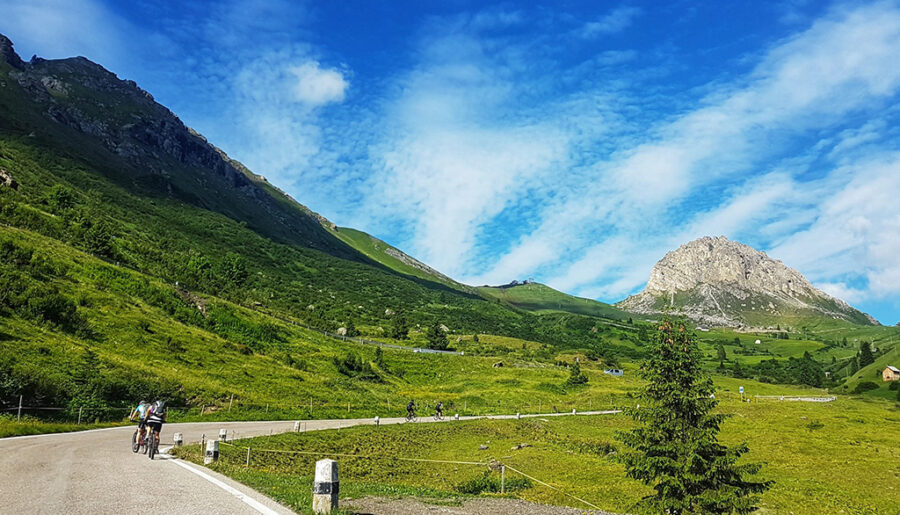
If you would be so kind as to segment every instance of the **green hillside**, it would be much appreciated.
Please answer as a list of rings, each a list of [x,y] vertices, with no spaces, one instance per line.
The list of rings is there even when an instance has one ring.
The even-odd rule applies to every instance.
[[[492,287],[486,286],[477,288],[478,292],[486,297],[491,298],[527,311],[540,312],[564,312],[618,320],[628,320],[632,315],[612,305],[590,299],[572,296],[561,292],[542,284],[531,283]]]
[[[438,283],[463,292],[473,292],[472,288],[459,283],[422,263],[407,255],[398,249],[364,232],[350,228],[333,226],[326,226],[332,234],[370,259],[404,275]]]

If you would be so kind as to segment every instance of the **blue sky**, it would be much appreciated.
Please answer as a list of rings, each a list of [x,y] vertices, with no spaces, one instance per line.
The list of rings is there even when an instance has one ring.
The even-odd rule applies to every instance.
[[[642,288],[653,264],[672,248],[703,235],[724,235],[760,249],[802,272],[816,285],[893,325],[900,315],[900,2],[527,2],[290,2],[285,0],[197,2],[66,0],[0,0],[0,27],[25,58],[83,55],[138,83],[216,145],[335,223],[368,231],[454,277],[475,285],[531,277],[573,294],[614,302]]]

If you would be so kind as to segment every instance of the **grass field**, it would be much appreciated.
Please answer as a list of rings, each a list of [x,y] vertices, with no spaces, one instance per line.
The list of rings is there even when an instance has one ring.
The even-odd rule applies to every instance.
[[[29,417],[23,417],[22,421],[17,421],[16,417],[8,415],[0,415],[0,438],[39,434],[56,433],[87,430],[121,425],[125,425],[128,423],[120,422],[86,423],[81,424],[73,423],[55,423]]]
[[[216,469],[270,495],[303,513],[309,509],[311,474],[315,460],[330,456],[340,461],[343,498],[367,495],[435,497],[444,501],[482,488],[482,495],[496,495],[500,474],[486,466],[398,461],[395,457],[488,463],[498,461],[600,507],[618,513],[637,513],[634,504],[650,491],[643,485],[624,478],[622,466],[615,459],[619,445],[614,432],[631,427],[631,419],[620,415],[496,421],[476,421],[355,428],[241,440],[221,448],[221,460]],[[734,415],[726,421],[721,434],[722,441],[731,444],[747,440],[751,450],[746,459],[766,463],[759,477],[775,481],[775,486],[762,497],[761,513],[895,513],[900,499],[900,471],[894,465],[900,457],[900,410],[895,403],[846,397],[826,404],[771,401],[741,403],[720,391],[720,411]],[[588,508],[582,503],[507,470],[513,496],[531,501]],[[192,445],[179,453],[195,461],[203,459]],[[750,391],[771,392],[771,386],[744,382]],[[251,467],[245,467],[246,446],[252,447]],[[781,393],[796,394],[804,391],[780,387]],[[304,451],[308,455],[265,451]],[[337,452],[367,457],[337,456]],[[720,385],[731,391],[733,383]],[[517,444],[531,445],[515,451]]]
[[[572,296],[558,291],[540,283],[531,283],[507,287],[479,287],[478,291],[488,298],[496,299],[522,309],[536,312],[559,311],[619,320],[627,320],[631,315],[611,305],[591,299]]]

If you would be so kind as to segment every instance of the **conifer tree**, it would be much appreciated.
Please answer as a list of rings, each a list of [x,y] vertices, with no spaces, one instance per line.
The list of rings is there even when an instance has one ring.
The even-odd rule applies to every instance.
[[[351,337],[355,337],[360,335],[359,331],[355,328],[355,324],[353,323],[352,319],[347,320],[346,329],[346,336]]]
[[[402,310],[394,315],[393,325],[391,335],[394,339],[401,340],[408,339],[409,328],[407,320]]]
[[[653,487],[655,493],[642,499],[642,503],[653,512],[676,514],[700,512],[705,513],[747,513],[755,510],[759,495],[772,485],[766,481],[754,482],[746,478],[760,471],[760,464],[737,464],[739,458],[749,450],[745,443],[730,448],[719,444],[717,436],[726,415],[712,413],[718,402],[713,396],[715,386],[701,368],[702,355],[692,335],[683,321],[667,319],[660,324],[648,358],[642,365],[643,377],[649,382],[640,393],[640,409],[627,410],[639,426],[630,432],[619,432],[618,436],[630,450],[620,457],[626,468],[626,475]]]
[[[444,350],[448,348],[448,339],[443,329],[439,323],[436,320],[428,329],[426,335],[428,342],[428,348],[439,350]]]
[[[874,357],[872,353],[871,346],[870,342],[866,341],[861,342],[858,357],[858,364],[860,369],[870,364],[874,363]]]

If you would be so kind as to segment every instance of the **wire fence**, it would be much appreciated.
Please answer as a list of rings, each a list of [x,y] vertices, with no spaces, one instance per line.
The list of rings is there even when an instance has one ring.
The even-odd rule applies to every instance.
[[[219,445],[234,448],[236,453],[220,453],[219,457],[223,462],[230,460],[227,464],[241,466],[247,468],[253,468],[253,454],[275,454],[335,458],[362,459],[376,461],[395,461],[444,465],[457,465],[479,467],[492,471],[497,471],[501,473],[500,493],[506,493],[506,470],[518,474],[527,480],[543,486],[565,497],[576,501],[596,510],[601,510],[598,506],[586,500],[512,466],[504,461],[497,461],[493,460],[489,462],[424,458],[415,458],[382,454],[365,454],[325,451],[311,451],[257,448],[250,446],[242,446],[228,441],[219,441]],[[255,468],[262,470],[271,469],[271,467],[263,466]]]

